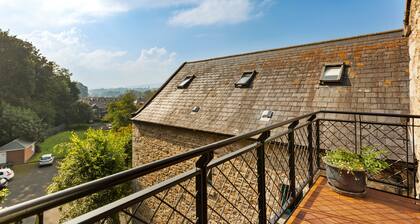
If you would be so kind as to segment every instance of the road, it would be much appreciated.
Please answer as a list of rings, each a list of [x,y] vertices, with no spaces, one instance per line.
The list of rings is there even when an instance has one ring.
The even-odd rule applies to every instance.
[[[38,167],[37,163],[32,163],[30,164],[16,165],[12,167],[15,173],[15,177],[9,182],[9,186],[10,193],[5,202],[0,206],[5,207],[14,205],[18,203],[22,202],[42,196],[46,194],[46,188],[50,183],[53,177],[57,172],[56,166],[48,166],[40,168]],[[44,213],[45,223],[57,223],[59,216],[58,209],[53,209]],[[34,218],[24,220],[24,223],[34,223]]]

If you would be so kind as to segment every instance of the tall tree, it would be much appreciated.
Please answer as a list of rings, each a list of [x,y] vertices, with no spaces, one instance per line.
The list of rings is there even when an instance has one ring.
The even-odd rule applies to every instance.
[[[53,126],[65,123],[72,123],[71,114],[76,110],[78,98],[80,92],[75,83],[70,80],[71,73],[66,69],[59,66],[53,62],[48,60],[43,56],[39,52],[31,43],[21,40],[9,34],[0,30],[0,100],[14,107],[29,109],[37,115],[43,122],[49,126]],[[0,125],[0,129],[6,129],[9,127]],[[18,123],[12,123],[11,126],[18,126]],[[17,119],[16,122],[21,122]]]
[[[89,93],[88,95],[88,87],[79,82],[77,82],[75,83],[80,92],[79,97],[88,97]]]
[[[131,117],[131,113],[135,112],[136,111],[136,107],[134,103],[135,99],[136,99],[135,95],[131,92],[128,92],[120,97],[119,100],[116,101],[109,104],[107,109],[107,113],[104,118],[107,121],[112,123],[112,128],[115,130],[119,129],[119,128],[127,126],[131,123],[130,119]]]

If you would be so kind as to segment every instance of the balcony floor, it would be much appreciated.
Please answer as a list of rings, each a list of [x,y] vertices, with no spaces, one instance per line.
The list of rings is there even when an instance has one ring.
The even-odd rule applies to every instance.
[[[292,214],[286,223],[379,223],[383,224],[392,223],[420,223],[420,204],[415,204],[413,199],[411,199],[371,189],[368,189],[366,198],[354,198],[342,195],[336,193],[327,185],[327,181],[325,177],[320,177],[313,186]]]

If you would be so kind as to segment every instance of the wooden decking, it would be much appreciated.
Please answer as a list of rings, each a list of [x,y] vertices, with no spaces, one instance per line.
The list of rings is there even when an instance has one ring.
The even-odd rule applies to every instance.
[[[396,223],[400,224],[407,223],[420,223],[420,201],[416,205],[413,199],[409,199],[404,197],[369,189],[365,198],[354,198],[338,194],[331,190],[327,183],[326,178],[320,177],[292,214],[287,223],[382,223],[380,224]]]

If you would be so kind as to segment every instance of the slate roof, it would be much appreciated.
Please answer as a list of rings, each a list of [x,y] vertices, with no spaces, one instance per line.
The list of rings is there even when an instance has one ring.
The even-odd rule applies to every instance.
[[[184,63],[169,79],[152,99],[134,116],[133,120],[173,126],[232,135],[255,129],[302,114],[321,109],[334,110],[401,113],[409,113],[409,57],[406,37],[402,37],[402,29],[380,33],[277,49],[242,54]],[[348,67],[342,85],[320,85],[319,81],[323,64],[342,62]],[[235,88],[234,84],[241,76],[243,71],[256,70],[257,72],[251,88]],[[188,75],[196,75],[187,89],[178,89],[177,85]],[[259,121],[261,114],[264,110],[271,110],[275,113],[270,121]],[[200,106],[199,112],[191,114],[193,106]]]
[[[15,150],[24,149],[31,145],[35,143],[35,142],[28,141],[21,139],[16,139],[0,147],[0,151],[6,151]]]

